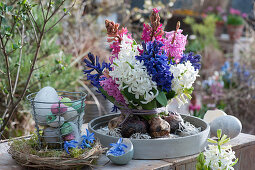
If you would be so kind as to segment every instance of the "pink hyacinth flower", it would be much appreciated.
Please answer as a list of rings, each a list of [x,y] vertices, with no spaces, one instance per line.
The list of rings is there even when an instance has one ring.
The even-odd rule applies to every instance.
[[[247,18],[249,16],[245,13],[243,13],[242,16],[243,18]]]
[[[153,11],[156,13],[158,13],[160,10],[156,8],[153,8]]]
[[[100,80],[100,84],[105,91],[106,91],[108,95],[114,97],[117,103],[122,105],[126,105],[124,97],[121,93],[119,89],[118,90],[118,86],[115,82],[111,77],[107,78],[104,76],[101,77],[105,77],[105,79],[101,81]]]
[[[145,43],[149,42],[150,40],[151,42],[151,29],[152,29],[150,25],[146,24],[143,24],[143,27],[142,38],[140,39],[144,40]]]
[[[187,40],[187,34],[186,36],[182,34],[182,30],[180,29],[178,29],[177,33],[176,33],[174,41],[173,40],[173,39],[175,32],[176,31],[166,32],[166,37],[167,39],[165,41],[165,46],[164,48],[169,56],[174,57],[174,60],[178,63],[182,57],[183,53],[183,52],[185,49],[186,44]],[[171,42],[173,41],[173,43]]]

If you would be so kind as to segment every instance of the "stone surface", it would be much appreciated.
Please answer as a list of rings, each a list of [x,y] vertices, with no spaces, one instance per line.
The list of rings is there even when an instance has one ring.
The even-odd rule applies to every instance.
[[[204,120],[208,123],[212,122],[212,121],[218,117],[222,116],[227,115],[224,111],[216,109],[217,110],[208,110],[205,114],[203,120]]]
[[[221,116],[213,120],[210,124],[210,131],[212,136],[217,136],[217,129],[222,129],[222,134],[224,134],[231,138],[233,138],[239,135],[240,132],[241,134],[242,126],[242,125],[240,121],[236,117],[229,115],[224,115],[226,116]]]

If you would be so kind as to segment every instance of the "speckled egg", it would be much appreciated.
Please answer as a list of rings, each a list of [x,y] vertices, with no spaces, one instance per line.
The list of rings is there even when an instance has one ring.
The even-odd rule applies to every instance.
[[[239,135],[242,129],[242,125],[240,121],[240,120],[233,116],[229,115],[223,115],[225,116],[221,116],[213,120],[210,124],[210,131],[212,136],[217,136],[217,131],[218,129],[222,129],[222,134],[224,134],[231,138],[233,138]]]

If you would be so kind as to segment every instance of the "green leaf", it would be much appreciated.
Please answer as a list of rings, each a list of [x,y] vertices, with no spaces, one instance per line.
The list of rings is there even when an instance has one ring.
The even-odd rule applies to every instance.
[[[127,61],[126,62],[133,70],[134,68],[134,66],[132,65]]]
[[[176,93],[175,95],[175,91],[172,90],[170,91],[166,94],[167,99],[169,100],[175,97]]]
[[[219,140],[221,138],[222,130],[220,129],[217,130],[217,136]]]
[[[15,50],[20,47],[16,44],[12,44],[12,48]]]
[[[164,92],[162,91],[160,93],[159,91],[158,97],[157,95],[156,99],[162,106],[167,106],[167,98]]]
[[[68,10],[65,8],[62,10],[65,12]]]
[[[209,138],[206,140],[211,143],[215,143],[216,145],[217,141],[213,140]]]
[[[238,158],[237,158],[234,163],[229,166],[233,166],[238,162]]]
[[[23,6],[25,4],[27,0],[23,0],[22,2]]]

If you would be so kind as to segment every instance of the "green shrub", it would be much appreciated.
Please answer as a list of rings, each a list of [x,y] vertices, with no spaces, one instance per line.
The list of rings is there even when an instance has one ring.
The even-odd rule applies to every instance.
[[[234,15],[230,14],[231,15],[228,15],[227,19],[227,23],[228,25],[239,26],[244,24],[244,21],[242,17],[238,15]]]

